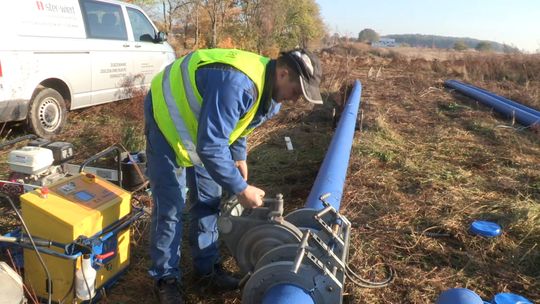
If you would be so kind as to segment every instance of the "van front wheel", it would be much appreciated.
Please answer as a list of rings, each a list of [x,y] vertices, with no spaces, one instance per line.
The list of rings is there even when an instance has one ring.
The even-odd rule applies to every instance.
[[[31,103],[27,120],[30,131],[39,136],[45,138],[49,138],[56,134],[60,133],[66,122],[67,115],[67,111],[64,99],[56,90],[49,88],[45,88],[36,94]]]

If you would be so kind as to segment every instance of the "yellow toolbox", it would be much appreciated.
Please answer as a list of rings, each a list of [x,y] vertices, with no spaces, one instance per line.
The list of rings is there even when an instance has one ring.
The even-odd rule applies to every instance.
[[[81,266],[81,254],[90,254],[97,273],[95,284],[96,289],[109,286],[128,265],[130,260],[130,231],[129,226],[133,221],[130,193],[105,180],[90,174],[83,174],[67,178],[45,189],[28,192],[20,197],[23,217],[27,224],[30,234],[34,237],[53,241],[54,248],[42,255],[51,277],[52,298],[54,302],[73,303],[75,298],[75,273]],[[35,252],[27,247],[24,251],[25,284],[41,298],[47,298],[48,294],[47,276],[41,265]]]

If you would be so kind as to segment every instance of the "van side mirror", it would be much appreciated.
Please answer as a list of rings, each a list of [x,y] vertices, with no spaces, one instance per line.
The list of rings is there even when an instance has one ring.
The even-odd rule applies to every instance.
[[[167,36],[165,32],[158,31],[160,32],[156,33],[154,40],[155,43],[161,43],[167,40]]]
[[[148,42],[154,42],[155,38],[154,38],[149,34],[144,34],[139,37],[140,42],[141,41]]]

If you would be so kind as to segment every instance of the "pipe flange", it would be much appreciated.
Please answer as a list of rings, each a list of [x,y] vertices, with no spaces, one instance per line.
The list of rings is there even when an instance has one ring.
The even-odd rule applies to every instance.
[[[250,278],[244,287],[243,291],[242,300],[242,304],[255,304],[262,303],[266,292],[276,285],[283,284],[289,284],[297,286],[308,292],[316,304],[341,303],[342,288],[317,268],[311,264],[302,264],[297,273],[291,271],[294,265],[294,261],[286,261],[284,262],[277,262],[266,265],[256,271]]]
[[[263,255],[256,264],[254,268],[255,271],[269,264],[282,261],[294,261],[297,255],[299,246],[298,244],[285,244],[272,249]],[[310,247],[308,250],[312,250]]]
[[[302,237],[302,232],[293,225],[285,221],[278,223],[270,223],[257,226],[245,232],[237,245],[235,257],[241,272],[246,273],[253,270],[256,264],[262,256],[272,249],[284,244],[298,244]]]
[[[318,221],[315,219],[315,215],[316,215],[321,211],[314,209],[308,208],[299,209],[294,211],[290,213],[284,217],[285,220],[299,228],[305,228],[318,231],[322,228]],[[333,220],[330,213],[327,213],[321,217],[325,222],[329,222]]]
[[[269,264],[281,261],[294,261],[298,254],[299,246],[298,244],[285,244],[272,249],[262,256],[256,264],[253,271],[255,271]],[[337,267],[341,273],[344,271],[344,266],[337,261],[335,255],[332,255],[328,252],[323,251],[320,247],[316,246],[309,246],[305,249],[312,254],[326,267],[333,270],[333,267]],[[341,277],[338,274],[337,277]]]

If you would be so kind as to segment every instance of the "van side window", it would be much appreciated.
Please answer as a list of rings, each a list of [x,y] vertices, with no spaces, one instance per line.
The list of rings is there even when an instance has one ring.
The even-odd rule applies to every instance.
[[[91,0],[82,0],[82,8],[86,26],[87,35],[89,38],[121,40],[128,40],[127,32],[122,12],[121,6],[113,4],[93,1]]]
[[[150,22],[144,14],[138,10],[128,7],[127,10],[129,18],[132,28],[135,41],[140,41],[153,42],[156,33],[154,28]]]

